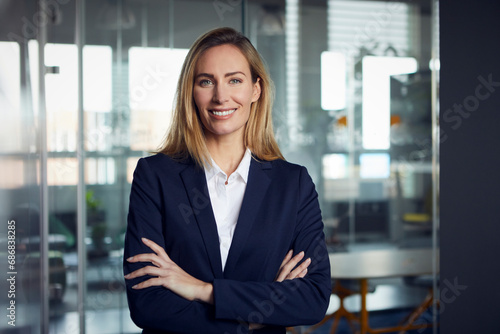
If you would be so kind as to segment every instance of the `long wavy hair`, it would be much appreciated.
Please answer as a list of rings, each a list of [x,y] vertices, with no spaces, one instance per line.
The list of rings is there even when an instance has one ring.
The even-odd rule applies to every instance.
[[[172,123],[164,141],[156,153],[164,153],[175,159],[181,160],[191,157],[199,166],[205,166],[210,160],[205,138],[203,126],[193,96],[193,89],[196,64],[205,51],[213,47],[228,44],[232,45],[238,48],[248,61],[253,82],[256,83],[260,78],[261,92],[259,99],[251,104],[250,115],[245,128],[244,139],[244,145],[249,148],[255,157],[260,160],[270,161],[283,158],[274,136],[272,121],[272,107],[274,95],[274,87],[266,68],[258,52],[244,35],[231,28],[224,27],[212,30],[199,37],[194,43],[186,56],[178,82]]]

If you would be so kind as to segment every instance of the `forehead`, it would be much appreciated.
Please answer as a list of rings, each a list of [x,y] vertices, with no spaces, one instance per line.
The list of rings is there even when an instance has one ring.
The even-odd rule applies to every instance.
[[[246,58],[240,50],[236,46],[229,44],[225,44],[210,48],[203,53],[198,60],[194,72],[199,73],[201,72],[214,74],[218,72],[226,73],[231,72],[239,71],[247,73],[250,73],[250,66]]]

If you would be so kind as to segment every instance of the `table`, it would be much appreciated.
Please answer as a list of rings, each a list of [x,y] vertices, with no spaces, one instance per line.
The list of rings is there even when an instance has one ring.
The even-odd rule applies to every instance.
[[[422,325],[414,325],[411,323],[389,328],[373,329],[369,327],[368,318],[368,312],[366,306],[366,299],[368,291],[368,279],[426,275],[433,273],[433,267],[438,268],[438,250],[434,251],[430,248],[424,249],[400,249],[372,250],[355,252],[335,253],[330,253],[331,276],[336,282],[334,289],[334,293],[338,294],[341,301],[339,310],[341,314],[349,320],[359,320],[361,334],[372,333],[372,334],[399,331],[422,328]],[[342,279],[357,280],[360,282],[361,309],[359,319],[353,314],[347,311],[343,306],[343,297],[347,296],[351,294],[339,285],[337,281]],[[426,299],[422,305],[428,306],[432,305],[432,292]],[[414,321],[416,317],[406,319]],[[432,259],[436,258],[436,264]]]

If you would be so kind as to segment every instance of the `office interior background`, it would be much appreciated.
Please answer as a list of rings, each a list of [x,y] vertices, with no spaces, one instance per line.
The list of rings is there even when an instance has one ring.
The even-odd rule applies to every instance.
[[[139,158],[151,154],[159,145],[168,127],[177,79],[187,49],[200,34],[215,27],[230,26],[245,33],[261,54],[275,83],[276,96],[273,114],[276,135],[286,159],[306,166],[317,187],[324,220],[327,242],[331,252],[424,247],[439,250],[440,197],[453,198],[449,190],[440,191],[439,140],[439,97],[446,93],[449,109],[457,98],[448,90],[440,91],[440,10],[436,0],[395,1],[321,0],[103,0],[0,0],[0,111],[1,115],[0,246],[2,275],[8,273],[8,229],[16,227],[17,329],[26,333],[139,333],[129,317],[122,273],[122,251],[132,173]],[[422,289],[408,287],[400,279],[375,282],[375,290],[403,289],[409,301],[422,297]],[[435,304],[425,320],[434,325],[435,333],[438,321],[453,315],[453,311],[439,312]],[[437,265],[431,278],[435,300],[439,299]],[[457,17],[466,17],[468,9],[464,6],[454,6]],[[448,147],[453,147],[453,136],[468,133],[448,130]],[[488,5],[476,10],[482,15],[498,7],[484,0]],[[447,58],[452,65],[466,56],[455,53]],[[448,34],[456,25],[445,16]],[[8,307],[9,300],[1,297],[0,310]],[[5,280],[1,280],[1,293],[9,290]],[[13,330],[2,320],[0,330]],[[469,77],[488,76],[492,69]],[[453,265],[446,277],[453,282]],[[470,43],[473,34],[463,33]],[[451,246],[454,240],[447,237],[446,244]],[[395,298],[393,308],[402,301]]]

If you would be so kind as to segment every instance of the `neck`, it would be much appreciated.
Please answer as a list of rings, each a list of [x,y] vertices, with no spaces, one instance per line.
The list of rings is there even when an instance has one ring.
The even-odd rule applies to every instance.
[[[241,141],[229,140],[228,138],[214,137],[208,138],[206,144],[209,152],[212,158],[223,171],[229,176],[236,170],[244,155],[246,150],[242,140]]]

